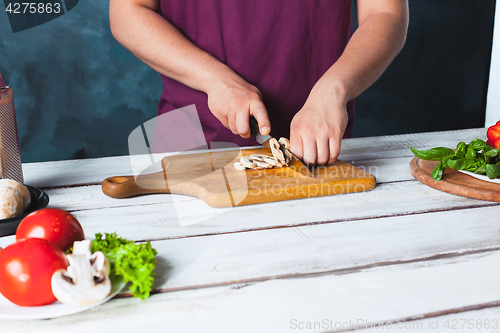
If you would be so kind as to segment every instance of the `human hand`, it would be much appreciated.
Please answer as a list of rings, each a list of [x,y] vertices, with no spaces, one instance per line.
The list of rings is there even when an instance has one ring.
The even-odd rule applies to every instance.
[[[307,164],[318,165],[332,164],[337,159],[340,153],[341,141],[347,126],[348,118],[346,107],[344,103],[331,104],[327,101],[311,95],[301,110],[296,114],[291,123],[291,135],[290,140],[292,153]]]
[[[234,134],[239,135],[244,138],[250,137],[250,127],[249,123],[250,115],[253,115],[257,120],[261,134],[266,135],[270,133],[270,123],[266,109],[262,101],[262,97],[261,93],[257,88],[238,77],[232,77],[220,81],[207,90],[209,109],[225,127],[231,130]]]

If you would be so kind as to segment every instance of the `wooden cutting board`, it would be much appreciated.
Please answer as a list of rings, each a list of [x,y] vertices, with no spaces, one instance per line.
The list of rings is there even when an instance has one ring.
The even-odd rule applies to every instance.
[[[409,164],[411,174],[419,181],[426,185],[441,191],[465,197],[482,200],[500,202],[500,184],[497,184],[477,179],[469,175],[450,169],[446,169],[441,180],[439,182],[434,180],[432,177],[432,172],[438,163],[440,161],[429,161],[414,157]]]
[[[123,198],[145,194],[160,193],[171,193],[182,194],[197,197],[213,207],[228,207],[312,197],[364,191],[374,189],[376,182],[375,177],[369,173],[344,162],[338,161],[331,165],[314,168],[314,177],[308,177],[288,168],[238,171],[232,165],[240,159],[242,155],[259,154],[272,155],[264,148],[257,149],[224,151],[177,155],[163,158],[162,163],[163,171],[151,174],[140,175],[136,178],[132,176],[123,176],[107,178],[102,184],[102,190],[106,195],[116,198]]]

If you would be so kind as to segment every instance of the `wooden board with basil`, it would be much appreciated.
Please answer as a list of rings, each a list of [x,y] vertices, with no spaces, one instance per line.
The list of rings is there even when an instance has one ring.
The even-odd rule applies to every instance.
[[[444,147],[437,147],[426,150],[417,150],[411,147],[412,152],[419,158],[423,160],[435,161],[439,161],[432,173],[432,178],[437,181],[441,180],[443,176],[443,172],[448,168],[455,170],[464,170],[480,174],[486,175],[491,179],[497,178],[500,174],[500,160],[498,156],[499,152],[499,148],[493,148],[484,141],[480,139],[476,139],[467,144],[464,142],[459,142],[455,150]]]

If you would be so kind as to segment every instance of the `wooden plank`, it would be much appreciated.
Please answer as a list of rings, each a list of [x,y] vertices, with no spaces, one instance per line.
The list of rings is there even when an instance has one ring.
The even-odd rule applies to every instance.
[[[353,165],[372,174],[376,177],[377,184],[381,184],[391,182],[406,181],[416,179],[411,174],[408,166],[413,157],[409,156],[410,157],[400,157],[385,159],[378,159],[354,161],[348,162]]]
[[[265,230],[250,232],[202,237],[194,237],[152,242],[153,247],[158,251],[157,279],[154,285],[155,290],[167,291],[184,290],[210,286],[259,281],[308,274],[354,271],[380,265],[396,265],[424,259],[433,259],[447,256],[495,249],[500,248],[497,235],[500,234],[500,225],[490,218],[500,212],[500,207],[487,207],[485,208],[433,213],[422,215],[411,215],[371,220],[352,221],[348,223],[327,224]],[[122,230],[117,230],[120,236]],[[94,236],[87,233],[88,237]],[[0,242],[0,246],[6,246]]]
[[[450,309],[433,313],[427,313],[415,317],[425,317],[427,319],[415,320],[414,317],[402,318],[396,321],[391,325],[387,323],[379,323],[379,330],[383,327],[388,330],[396,328],[400,331],[412,333],[413,332],[441,332],[445,331],[460,332],[500,332],[500,306],[495,304],[500,302],[487,303],[475,305],[464,308]],[[364,328],[355,331],[361,333],[372,332],[374,328]]]
[[[156,331],[160,328],[174,332],[281,332],[297,329],[298,323],[326,323],[335,327],[336,323],[363,320],[370,322],[381,322],[478,304],[500,301],[500,286],[498,282],[500,275],[500,251],[490,252],[443,259],[389,266],[375,267],[346,274],[345,273],[308,277],[271,280],[263,282],[158,294],[145,301],[129,298],[115,299],[101,306],[77,315],[42,321],[1,321],[2,330],[12,331],[61,332],[86,332],[90,330],[137,331]],[[313,332],[324,331],[330,327],[323,326],[309,331]]]
[[[438,146],[454,148],[461,141],[469,142],[476,138],[481,138],[486,140],[486,129],[482,128],[474,129],[436,132],[407,134],[349,139],[342,141],[342,149],[339,158],[347,162],[354,160],[357,161],[367,159],[391,158],[395,157],[412,156],[410,148],[412,146],[418,149],[427,149]]]
[[[500,225],[490,218],[500,213],[500,207],[485,208],[404,216],[330,224],[275,229],[233,234],[227,234],[205,237],[195,237],[152,242],[153,247],[158,251],[157,281],[153,287],[164,292],[233,283],[249,282],[303,274],[364,269],[378,265],[394,265],[412,261],[498,248],[498,237]]]
[[[105,158],[37,163],[23,163],[23,168],[26,184],[39,188],[59,187],[66,186],[96,184],[100,183],[107,177],[127,175],[132,175],[134,170],[140,169],[138,165],[148,166],[151,162],[150,155],[135,157],[131,160],[130,156],[109,157]],[[348,163],[355,161],[413,156],[408,147],[413,146],[421,149],[425,149],[437,146],[443,146],[454,147],[460,141],[470,141],[475,138],[485,136],[485,128],[477,129],[411,134],[363,138],[347,139],[342,142],[342,150],[340,159]],[[167,154],[162,154],[159,156],[153,155],[153,161],[156,162]],[[152,173],[162,169],[159,165]]]
[[[414,181],[380,184],[372,191],[306,199],[302,199],[222,209],[212,208],[197,199],[187,200],[185,196],[175,195],[159,195],[155,200],[166,200],[162,203],[75,211],[75,215],[89,233],[120,231],[124,237],[136,240],[151,239],[164,239],[274,228],[278,227],[330,222],[338,222],[403,215],[418,214],[435,211],[443,211],[499,204],[465,198],[438,191]],[[72,189],[68,189],[59,202],[57,195],[51,196],[51,206],[67,209],[78,208],[82,197],[70,195]]]
[[[108,197],[102,193],[100,185],[90,185],[88,186],[82,186],[58,188],[52,188],[43,190],[49,195],[50,202],[49,206],[63,209],[71,211],[126,207],[147,205],[173,203],[173,195],[148,195],[131,198],[117,199]],[[177,195],[175,200],[180,200],[193,201],[198,199],[187,196],[181,196]]]

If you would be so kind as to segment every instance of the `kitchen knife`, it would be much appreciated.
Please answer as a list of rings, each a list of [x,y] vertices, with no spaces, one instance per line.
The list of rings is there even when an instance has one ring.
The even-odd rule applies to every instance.
[[[299,159],[285,147],[279,143],[281,152],[289,151],[291,157],[288,163],[288,167],[303,175],[310,177],[314,177],[310,169]],[[269,140],[273,138],[269,135],[261,135],[259,128],[258,123],[254,116],[250,116],[250,127],[252,136],[256,137],[257,142],[261,144],[269,150],[272,151],[269,142]]]

